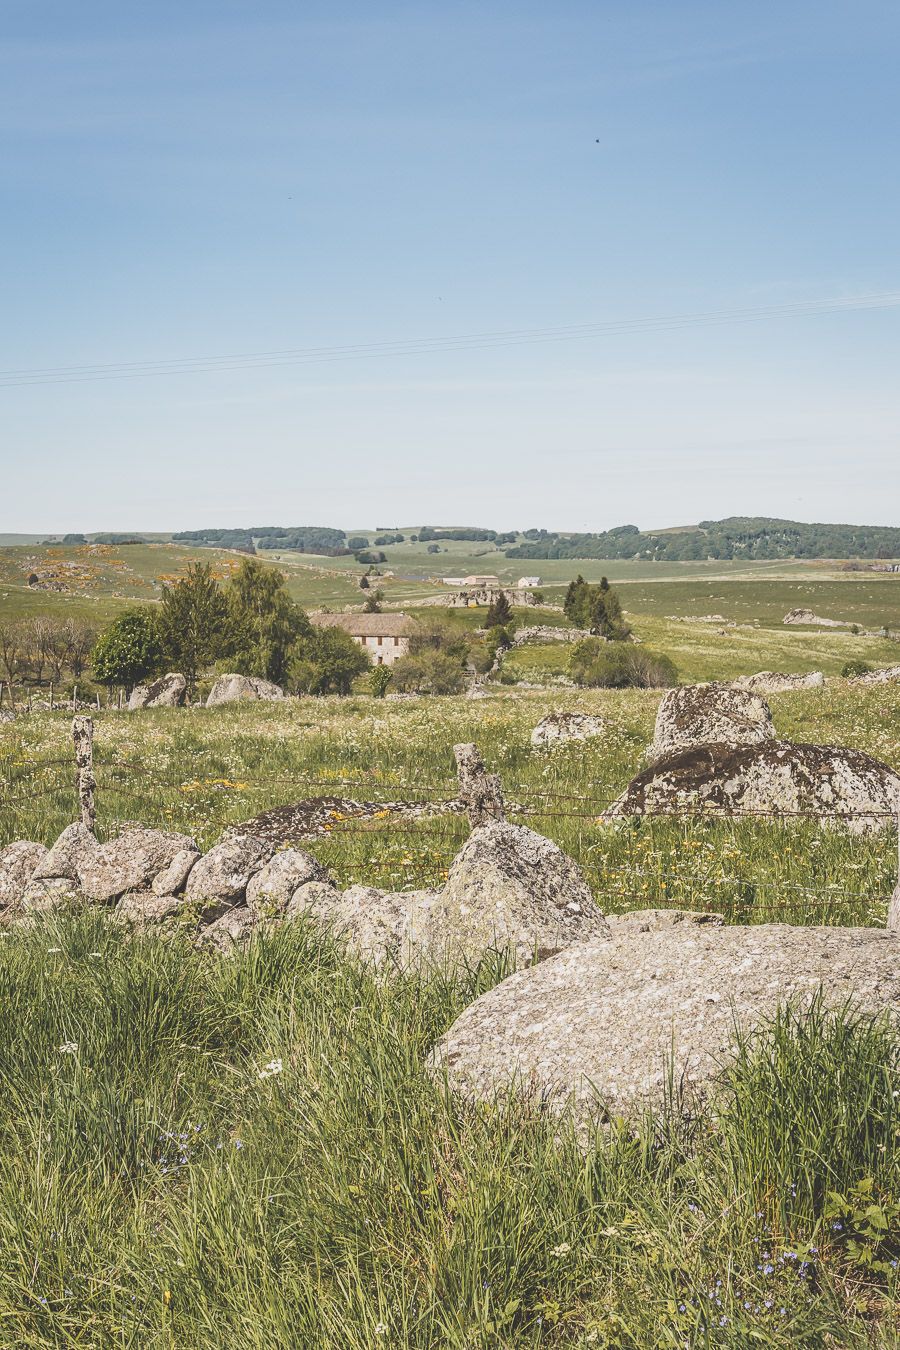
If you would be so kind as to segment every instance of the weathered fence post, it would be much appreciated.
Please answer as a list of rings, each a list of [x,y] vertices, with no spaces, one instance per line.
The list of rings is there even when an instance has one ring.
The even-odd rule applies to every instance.
[[[474,743],[454,745],[454,754],[456,759],[459,785],[459,798],[467,812],[472,828],[505,820],[505,815],[501,783],[498,775],[486,773],[484,763]]]
[[[86,828],[93,833],[96,814],[94,796],[96,785],[93,769],[93,722],[92,717],[82,715],[73,717],[72,729],[77,769],[77,781],[81,810],[81,821]]]

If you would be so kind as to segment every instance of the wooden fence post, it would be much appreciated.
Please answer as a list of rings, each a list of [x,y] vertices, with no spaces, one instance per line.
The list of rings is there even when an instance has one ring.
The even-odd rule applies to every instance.
[[[82,715],[73,717],[72,729],[77,771],[77,781],[81,810],[81,821],[86,828],[93,833],[96,815],[94,795],[96,784],[93,769],[93,721],[91,717]]]

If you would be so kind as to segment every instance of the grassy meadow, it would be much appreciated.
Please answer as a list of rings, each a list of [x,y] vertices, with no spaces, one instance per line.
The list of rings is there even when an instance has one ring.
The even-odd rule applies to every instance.
[[[631,1131],[614,1122],[584,1151],[530,1101],[475,1109],[450,1097],[425,1069],[428,1049],[467,1004],[507,972],[492,955],[463,976],[439,971],[378,978],[302,923],[262,934],[232,958],[194,948],[188,934],[130,939],[100,910],[88,908],[0,931],[0,1346],[28,1350],[434,1350],[589,1350],[900,1347],[900,1064],[894,1032],[845,1014],[794,1025],[786,1014],[743,1050],[720,1100],[687,1125],[672,1112]],[[578,690],[552,681],[566,670],[565,644],[535,644],[513,650],[505,667],[518,684],[489,686],[487,698],[333,698],[95,715],[98,835],[131,821],[184,831],[208,848],[226,828],[272,807],[322,795],[380,804],[374,820],[341,811],[308,847],[340,881],[400,890],[439,885],[469,826],[441,808],[456,792],[452,744],[473,739],[503,780],[511,818],[550,836],[579,861],[606,913],[658,906],[717,912],[733,923],[882,924],[897,875],[897,830],[857,837],[824,821],[641,819],[606,826],[598,816],[640,766],[661,694],[651,691]],[[783,628],[783,612],[800,605],[871,628],[900,625],[900,580],[778,564],[736,568],[691,563],[617,577],[634,632],[650,647],[671,654],[685,680],[763,670],[825,670],[826,687],[770,697],[780,736],[861,748],[900,769],[900,695],[896,686],[854,687],[838,676],[847,659],[897,664],[898,643],[859,632]],[[158,593],[159,581],[199,555],[227,573],[237,555],[161,543],[93,552],[22,547],[0,550],[0,619],[38,610],[105,617]],[[37,712],[0,725],[0,846],[23,836],[49,844],[77,814],[70,714]],[[309,606],[358,602],[355,573],[341,560],[280,557],[293,595]],[[603,736],[548,752],[531,748],[530,731],[550,710],[595,712],[608,723]],[[48,567],[71,560],[66,592],[30,590],[25,568],[50,551]],[[383,588],[410,609],[429,585],[400,577]],[[440,571],[499,570],[490,560],[463,554]],[[434,814],[413,819],[392,809],[393,802],[428,802]],[[520,621],[563,622],[549,609],[519,613]],[[484,612],[456,611],[450,622],[477,627]],[[695,622],[719,612],[738,627]]]

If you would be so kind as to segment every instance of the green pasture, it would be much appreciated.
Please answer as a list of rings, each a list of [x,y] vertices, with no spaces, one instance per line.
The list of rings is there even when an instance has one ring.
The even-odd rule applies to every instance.
[[[426,1068],[428,1050],[464,1007],[508,972],[492,955],[464,976],[441,971],[380,977],[343,955],[331,938],[299,922],[260,936],[234,957],[196,950],[185,935],[129,937],[95,906],[0,932],[0,1076],[0,1344],[13,1348],[128,1347],[156,1350],[586,1350],[895,1347],[900,1253],[900,1058],[894,1032],[846,1013],[797,1025],[786,1015],[742,1049],[719,1098],[687,1122],[672,1111],[627,1130],[619,1121],[599,1128],[585,1148],[528,1099],[476,1108],[452,1098]],[[275,805],[324,794],[383,804],[378,819],[363,824],[345,810],[310,848],[340,880],[400,889],[439,884],[469,828],[456,814],[411,820],[390,809],[395,801],[426,801],[436,813],[455,790],[452,744],[472,738],[504,781],[511,818],[549,835],[580,862],[607,913],[659,905],[718,912],[735,923],[882,924],[896,876],[897,830],[859,837],[827,821],[648,819],[605,825],[598,814],[640,765],[660,695],[649,691],[495,690],[488,698],[328,699],[96,715],[99,834],[129,820],[186,831],[208,847],[225,827]],[[40,713],[0,726],[0,843],[22,836],[50,842],[76,814],[70,716]],[[860,690],[840,681],[770,700],[781,736],[858,747],[900,768],[900,696],[895,685]],[[549,752],[532,749],[529,732],[545,713],[561,708],[603,715],[605,734]]]
[[[323,795],[381,803],[413,800],[439,805],[455,795],[452,744],[476,740],[490,767],[501,773],[515,818],[552,837],[585,867],[603,909],[614,911],[656,904],[715,910],[743,923],[780,915],[793,922],[881,922],[896,879],[896,831],[860,838],[820,822],[713,821],[673,817],[608,826],[598,818],[639,767],[652,730],[659,693],[642,691],[510,690],[499,687],[488,698],[298,699],[285,703],[125,713],[104,710],[95,717],[100,831],[128,819],[183,831],[208,847],[226,827],[274,806]],[[36,713],[0,728],[0,842],[26,837],[50,843],[76,813],[68,715]],[[344,882],[421,887],[439,882],[467,831],[460,817],[439,814],[414,821],[389,811],[369,824],[337,819],[329,833],[310,845]],[[854,746],[900,768],[900,698],[895,684],[861,690],[837,679],[824,688],[775,696],[771,699],[778,732],[791,739]],[[532,750],[529,733],[544,714],[558,709],[589,711],[609,719],[604,736],[548,753]]]
[[[130,938],[102,913],[86,912],[13,930],[0,943],[0,1076],[0,1343],[16,1350],[105,1347],[165,1350],[642,1350],[684,1347],[865,1350],[896,1345],[900,1189],[897,1040],[880,1024],[817,1013],[801,1028],[784,1016],[740,1051],[717,1100],[686,1123],[674,1112],[629,1130],[616,1122],[598,1129],[585,1150],[532,1100],[474,1107],[454,1099],[426,1069],[427,1052],[463,1008],[505,973],[487,961],[468,975],[379,976],[344,957],[329,938],[298,922],[260,937],[234,957],[203,953],[181,939]]]

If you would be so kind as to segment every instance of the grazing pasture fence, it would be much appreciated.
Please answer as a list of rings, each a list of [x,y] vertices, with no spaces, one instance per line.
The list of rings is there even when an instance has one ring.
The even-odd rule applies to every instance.
[[[331,854],[358,843],[384,850],[400,842],[411,854],[421,844],[431,868],[446,869],[465,838],[464,812],[455,782],[407,775],[402,787],[380,783],[373,777],[308,772],[242,775],[239,781],[213,776],[189,779],[159,773],[138,761],[117,756],[94,758],[91,718],[74,718],[75,762],[71,756],[0,760],[0,809],[7,837],[21,837],[14,826],[21,815],[23,827],[38,802],[91,827],[97,814],[101,828],[126,820],[178,827],[177,804],[193,794],[230,793],[265,809],[311,798],[322,799],[322,823],[296,843],[320,841]],[[504,776],[505,817],[551,834],[575,832],[579,841],[611,829],[620,832],[660,829],[664,821],[709,827],[742,824],[772,831],[771,848],[778,849],[781,832],[803,824],[853,825],[858,819],[898,821],[898,864],[891,914],[900,907],[900,811],[826,811],[677,806],[639,816],[603,817],[616,798],[513,782]],[[792,916],[793,921],[833,921],[886,905],[890,884],[875,897],[857,887],[821,878],[813,883],[761,876],[737,867],[703,879],[731,921]],[[658,905],[710,909],[708,892],[701,907],[690,903],[689,872],[671,870],[671,856],[647,867],[631,862],[625,870],[595,857],[594,845],[575,851],[604,905],[623,909]],[[397,859],[366,855],[364,873],[397,875]],[[847,828],[844,856],[848,866],[855,836]],[[683,856],[688,857],[697,840],[684,839]],[[229,817],[223,824],[240,825]]]

